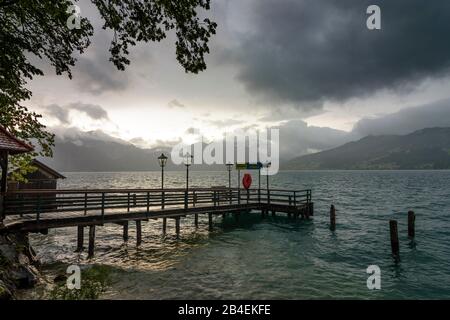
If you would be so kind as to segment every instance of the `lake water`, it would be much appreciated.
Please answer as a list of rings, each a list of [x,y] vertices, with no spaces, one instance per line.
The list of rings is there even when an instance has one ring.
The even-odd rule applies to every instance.
[[[86,260],[86,253],[75,253],[76,239],[76,228],[51,230],[48,235],[31,235],[32,244],[43,264],[44,274],[51,277],[57,268],[71,264],[99,264],[112,266],[111,284],[100,298],[125,299],[317,299],[322,298],[393,299],[418,298],[423,299],[450,298],[450,171],[284,171],[271,178],[271,187],[291,189],[311,188],[316,211],[312,220],[290,220],[283,216],[262,218],[258,213],[242,216],[238,224],[231,216],[224,221],[219,216],[215,218],[215,232],[208,232],[207,220],[200,220],[199,229],[195,228],[193,218],[181,219],[181,240],[176,240],[173,222],[169,220],[167,236],[163,239],[161,229],[162,221],[143,222],[143,243],[138,249],[135,245],[134,226],[130,226],[130,241],[123,243],[121,227],[112,225],[97,228],[96,255],[93,260]],[[160,184],[160,172],[125,172],[121,173],[66,173],[67,179],[60,182],[59,188],[157,188]],[[198,172],[192,171],[190,185],[201,186],[227,185],[227,172]],[[401,263],[395,264],[390,253],[389,219],[398,219]],[[377,264],[381,270],[381,290],[368,290],[366,267]],[[185,176],[183,172],[166,172],[165,187],[184,187]],[[413,242],[407,238],[407,210],[414,210],[416,214],[416,236]],[[329,206],[335,204],[337,211],[337,227],[335,232],[329,231]],[[42,293],[38,288],[25,295],[39,298]]]

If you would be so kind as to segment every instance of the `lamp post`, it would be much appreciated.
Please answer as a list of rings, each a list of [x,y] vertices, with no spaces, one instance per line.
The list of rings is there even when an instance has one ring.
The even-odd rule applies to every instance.
[[[186,190],[188,190],[189,184],[189,166],[191,166],[193,162],[193,155],[190,155],[188,152],[185,157],[186,175]]]
[[[158,157],[158,161],[161,168],[161,189],[164,189],[164,168],[167,162],[168,157],[163,154],[165,153],[163,153]]]
[[[163,154],[165,153],[163,153],[158,157],[158,161],[161,168],[161,187],[162,191],[164,188],[164,168],[167,162],[168,157]],[[162,200],[161,198],[162,204],[162,209],[164,209],[164,191],[163,191],[162,192]]]

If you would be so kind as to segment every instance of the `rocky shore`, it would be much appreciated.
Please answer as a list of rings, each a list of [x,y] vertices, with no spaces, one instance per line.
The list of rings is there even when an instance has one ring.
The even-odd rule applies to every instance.
[[[28,234],[17,233],[17,234],[0,235],[0,300],[7,300],[16,298],[15,292],[19,289],[33,288],[37,284],[40,278],[39,267],[39,263],[33,250],[29,243]]]

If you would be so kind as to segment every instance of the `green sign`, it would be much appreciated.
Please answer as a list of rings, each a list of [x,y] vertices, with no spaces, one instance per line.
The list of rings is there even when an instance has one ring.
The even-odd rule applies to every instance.
[[[263,166],[261,162],[256,162],[258,163],[236,163],[236,170],[260,170]]]

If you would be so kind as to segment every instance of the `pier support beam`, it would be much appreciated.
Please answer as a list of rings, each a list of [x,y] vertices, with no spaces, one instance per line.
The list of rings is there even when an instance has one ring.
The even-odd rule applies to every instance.
[[[94,256],[95,240],[95,230],[96,226],[95,225],[91,225],[90,227],[89,225],[89,240],[88,253],[88,257],[90,258]]]
[[[395,220],[391,220],[389,221],[390,229],[390,234],[391,244],[392,254],[396,262],[399,261],[399,247],[398,232],[397,221]]]
[[[124,221],[123,228],[123,239],[126,243],[127,242],[129,238],[128,231],[128,227],[129,225],[127,220],[125,223]]]
[[[142,229],[141,222],[140,220],[136,220],[136,245],[139,246],[141,245],[142,241]]]
[[[276,212],[274,211],[272,211],[272,216],[276,216]]]
[[[213,231],[213,224],[212,213],[208,213],[208,221],[209,231]]]
[[[83,251],[84,239],[84,227],[82,226],[78,226],[77,229],[78,229],[77,236],[77,247],[76,251],[78,252],[82,252]]]
[[[195,227],[198,228],[198,214],[195,214],[194,219]]]
[[[163,230],[163,235],[167,234],[166,233],[167,223],[167,218],[163,218],[163,228],[162,226]]]
[[[176,234],[176,238],[179,239],[180,237],[180,217],[176,217],[178,218],[175,218]]]
[[[409,211],[408,214],[408,237],[413,238],[415,237],[415,214],[413,211]]]

